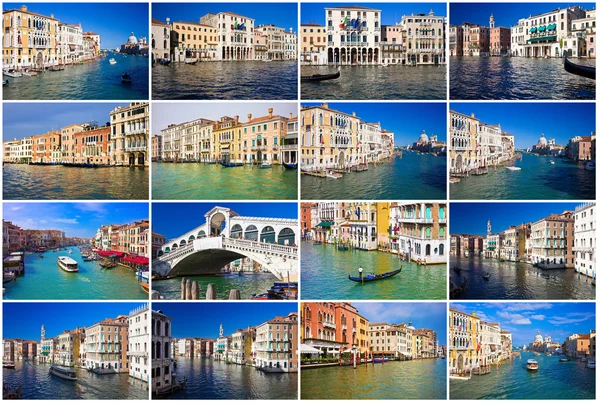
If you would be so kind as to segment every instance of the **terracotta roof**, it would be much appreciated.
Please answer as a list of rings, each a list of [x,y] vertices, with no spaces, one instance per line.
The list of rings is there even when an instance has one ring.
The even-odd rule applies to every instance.
[[[191,25],[200,26],[212,28],[215,28],[211,26],[210,25],[193,22],[177,21],[176,21],[172,23],[174,24],[178,23],[180,24],[184,24]]]
[[[338,7],[326,7],[326,9],[334,9],[332,8],[341,9],[352,9],[371,10],[377,10],[377,9],[360,6],[340,6]]]

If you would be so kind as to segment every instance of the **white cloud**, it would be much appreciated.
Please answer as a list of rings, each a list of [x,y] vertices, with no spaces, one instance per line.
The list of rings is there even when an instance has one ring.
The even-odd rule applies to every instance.
[[[520,314],[515,313],[503,312],[497,312],[498,316],[509,321],[510,324],[521,325],[527,325],[531,324],[531,320],[528,318]]]
[[[592,318],[595,317],[595,313],[570,313],[568,317],[554,316],[549,319],[548,322],[554,325],[570,324],[583,322]]]
[[[78,224],[78,223],[77,219],[73,218],[74,219],[62,219],[58,218],[53,220],[58,223],[71,224]]]
[[[539,314],[537,315],[533,315],[530,317],[531,319],[541,321],[545,319],[545,315]]]

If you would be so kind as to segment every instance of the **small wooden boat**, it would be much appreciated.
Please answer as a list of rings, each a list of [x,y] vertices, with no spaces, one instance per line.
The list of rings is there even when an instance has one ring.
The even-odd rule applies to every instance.
[[[457,273],[460,273],[461,272],[461,268],[456,266],[455,266],[451,269]]]
[[[569,61],[567,55],[566,50],[564,53],[564,68],[567,72],[584,77],[595,80],[596,76],[595,72],[596,68],[592,66],[585,66],[576,64]]]
[[[570,360],[567,358],[561,358],[560,357],[559,362],[567,362]]]
[[[340,76],[340,71],[339,69],[336,73],[330,74],[316,74],[308,76],[301,76],[301,82],[317,82],[329,80],[334,80],[339,78]]]
[[[259,168],[263,169],[272,168],[272,164],[268,163],[263,163],[261,164],[260,164]]]
[[[284,167],[287,169],[297,169],[297,163],[283,163]]]
[[[235,167],[236,165],[235,163],[225,162],[220,161],[220,162],[218,163],[224,167]]]
[[[370,274],[365,276],[360,277],[356,277],[348,276],[348,279],[355,282],[370,282],[389,278],[401,272],[402,268],[402,266],[400,269],[393,271],[387,272],[382,274],[374,275]]]
[[[487,273],[482,276],[484,280],[488,281],[490,279],[491,275],[490,273]]]
[[[148,293],[149,293],[149,284],[147,283],[140,283],[140,285],[145,292]]]
[[[528,359],[527,362],[526,366],[527,370],[533,371],[537,371],[539,367],[538,362],[534,359]]]
[[[389,359],[387,358],[374,358],[373,361],[373,363],[384,363],[389,361]]]
[[[128,73],[123,73],[121,77],[121,82],[124,84],[131,84],[132,82],[131,75]]]

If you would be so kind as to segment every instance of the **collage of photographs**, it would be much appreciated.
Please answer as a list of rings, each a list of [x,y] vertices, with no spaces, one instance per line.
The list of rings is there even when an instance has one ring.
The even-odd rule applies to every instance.
[[[2,4],[2,168],[3,280],[1,314],[3,400],[405,400],[596,400],[596,316],[596,3],[518,2],[287,0],[192,1],[64,2],[39,0]]]

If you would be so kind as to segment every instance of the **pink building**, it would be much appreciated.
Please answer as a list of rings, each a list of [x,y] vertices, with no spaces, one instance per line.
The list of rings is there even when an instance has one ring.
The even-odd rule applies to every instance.
[[[495,27],[489,29],[490,37],[490,55],[503,55],[507,54],[510,49],[510,28],[500,27]]]

